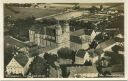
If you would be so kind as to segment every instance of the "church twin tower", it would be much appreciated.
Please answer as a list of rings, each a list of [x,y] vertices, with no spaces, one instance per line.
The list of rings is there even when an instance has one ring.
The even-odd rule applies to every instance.
[[[70,47],[70,30],[69,25],[67,22],[65,23],[62,25],[61,26],[58,22],[58,24],[44,27],[34,27],[29,30],[29,36],[30,42],[32,42],[38,45],[38,46],[45,47],[54,47],[56,46],[60,48],[63,47]]]

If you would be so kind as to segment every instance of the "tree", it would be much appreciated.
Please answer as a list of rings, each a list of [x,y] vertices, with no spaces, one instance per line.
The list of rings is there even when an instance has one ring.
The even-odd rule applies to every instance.
[[[108,75],[111,75],[111,70],[108,68],[102,68],[102,74],[104,77]]]
[[[103,5],[100,5],[100,10],[104,9],[103,8]]]
[[[37,49],[31,50],[31,48],[28,52],[28,56],[31,57],[35,57],[39,55],[39,50]]]
[[[91,14],[95,14],[98,10],[99,9],[95,6],[93,6],[89,9]]]
[[[49,18],[51,19],[44,18],[42,24],[45,25],[53,25],[58,23],[58,21],[54,18]]]
[[[95,49],[97,46],[98,45],[96,41],[93,41],[90,45],[91,50],[93,47]]]
[[[47,65],[46,60],[38,56],[37,56],[31,64],[30,67],[29,72],[33,74],[32,75],[46,75],[47,74],[47,70],[48,66]],[[39,76],[37,76],[37,77],[38,77]]]
[[[22,41],[27,41],[29,38],[29,31],[30,27],[34,24],[35,20],[35,17],[31,16],[33,17],[29,17],[25,19],[19,19],[15,20],[13,27],[10,29],[9,34],[15,38],[16,38]]]
[[[109,63],[110,65],[117,64],[123,64],[124,60],[124,56],[120,54],[118,54],[115,52],[111,52],[107,51],[106,53],[105,51],[105,55],[109,57],[110,57]],[[118,60],[117,61],[117,59],[118,59]]]
[[[51,61],[52,62],[57,61],[57,55],[53,54],[54,55],[46,53],[44,55],[44,59],[48,60],[46,61]]]
[[[4,65],[6,68],[6,65],[10,62],[14,55],[12,54],[13,50],[13,47],[7,47],[5,48],[4,46]]]
[[[7,35],[8,35],[11,28],[13,28],[14,24],[14,21],[11,16],[5,16],[4,19],[4,34]]]
[[[81,8],[80,7],[78,3],[75,3],[75,5],[73,7],[74,10]]]
[[[75,52],[69,48],[65,47],[67,48],[62,48],[58,50],[57,55],[58,53],[58,57],[65,59],[70,59],[74,60],[75,56],[74,58],[75,54]]]
[[[46,60],[49,65],[56,68],[55,63],[54,65],[55,61],[57,61],[57,55],[53,54],[51,54],[45,53],[44,56],[45,61]]]
[[[112,51],[116,52],[117,54],[118,52],[121,48],[122,47],[116,45],[112,47]]]
[[[95,25],[91,22],[89,21],[85,24],[86,28],[84,29],[95,29]]]

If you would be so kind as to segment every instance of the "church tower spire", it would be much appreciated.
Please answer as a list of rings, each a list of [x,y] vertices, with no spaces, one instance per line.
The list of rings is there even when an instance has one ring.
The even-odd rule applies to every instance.
[[[65,21],[64,26],[65,33],[66,32],[70,32],[70,29],[68,21]]]

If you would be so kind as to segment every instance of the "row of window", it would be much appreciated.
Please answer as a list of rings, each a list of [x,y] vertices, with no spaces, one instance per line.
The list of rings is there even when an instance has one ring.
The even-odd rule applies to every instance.
[[[53,36],[45,35],[47,36],[40,38],[42,37],[33,36],[29,37],[33,40],[36,39],[48,39],[55,40],[56,38],[57,37]]]
[[[13,73],[13,74],[17,74],[22,73],[22,69],[18,69],[12,68],[9,69],[8,67],[7,72],[8,74]]]

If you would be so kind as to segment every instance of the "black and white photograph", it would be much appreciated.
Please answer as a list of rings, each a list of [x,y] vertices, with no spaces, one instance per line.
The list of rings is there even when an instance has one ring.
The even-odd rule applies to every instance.
[[[3,30],[4,36],[4,52],[3,56],[4,64],[4,78],[84,78],[82,79],[91,78],[125,78],[125,58],[124,45],[125,47],[124,40],[124,3],[4,3],[3,6],[4,17],[3,18],[4,25],[3,26],[4,32]]]

